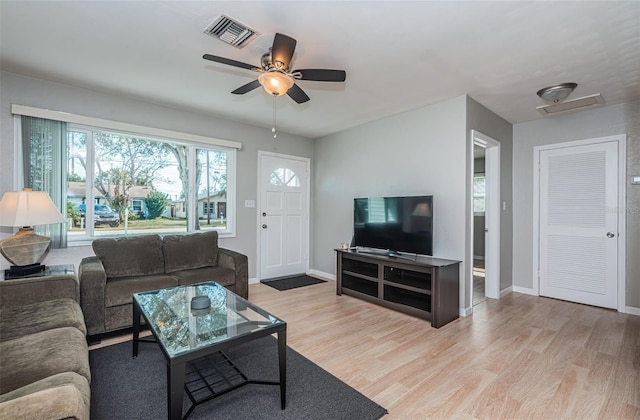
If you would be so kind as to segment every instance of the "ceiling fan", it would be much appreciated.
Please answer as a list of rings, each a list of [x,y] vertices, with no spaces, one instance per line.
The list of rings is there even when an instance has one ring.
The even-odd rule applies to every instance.
[[[295,80],[304,80],[328,82],[344,82],[346,78],[345,70],[321,69],[302,69],[290,70],[291,60],[294,53],[297,41],[286,35],[275,33],[273,44],[269,51],[262,55],[260,67],[230,59],[209,54],[203,54],[204,59],[232,66],[259,72],[258,79],[241,86],[230,93],[237,94],[244,94],[262,86],[270,95],[279,96],[286,94],[299,104],[309,101],[309,97],[299,86],[295,84]]]

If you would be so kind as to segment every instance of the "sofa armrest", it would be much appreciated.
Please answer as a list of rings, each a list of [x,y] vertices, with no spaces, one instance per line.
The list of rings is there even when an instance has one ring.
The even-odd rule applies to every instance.
[[[235,293],[246,299],[248,298],[248,259],[246,255],[224,248],[219,248],[218,253],[218,264],[219,266],[232,269],[235,273],[235,284],[234,289]]]
[[[14,399],[0,402],[0,418],[7,419],[38,419],[61,420],[89,420],[90,416],[90,409],[81,391],[71,384],[65,384],[60,386],[56,386],[46,389]]]
[[[80,302],[80,293],[78,279],[74,274],[65,274],[63,275],[57,275],[6,280],[0,281],[0,307],[4,308],[14,306],[20,306],[28,304],[42,302],[55,299],[68,298]]]
[[[85,319],[88,335],[98,334],[104,332],[105,314],[105,303],[106,273],[103,265],[97,256],[83,258],[79,267],[80,297],[80,303]]]

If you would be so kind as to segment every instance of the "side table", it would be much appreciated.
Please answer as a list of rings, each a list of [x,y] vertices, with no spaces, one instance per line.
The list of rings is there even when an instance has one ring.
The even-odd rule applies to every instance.
[[[2,270],[0,274],[0,280],[6,280],[21,279],[39,277],[51,276],[62,275],[75,274],[75,269],[73,264],[66,264],[64,265],[56,265],[46,266],[44,270],[40,272],[26,275],[22,276],[8,276],[5,274],[5,270]]]

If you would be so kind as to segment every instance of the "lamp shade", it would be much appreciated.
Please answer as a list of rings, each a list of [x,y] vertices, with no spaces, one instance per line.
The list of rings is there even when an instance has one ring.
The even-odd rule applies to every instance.
[[[46,192],[25,190],[18,192],[5,192],[0,203],[0,226],[16,227],[60,223],[64,223],[67,221],[56,207]]]

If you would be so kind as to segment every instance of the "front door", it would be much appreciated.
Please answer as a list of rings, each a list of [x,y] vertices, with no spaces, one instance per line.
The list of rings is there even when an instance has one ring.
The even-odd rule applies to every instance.
[[[264,152],[259,152],[260,191],[259,214],[260,248],[260,279],[267,279],[305,273],[308,269],[309,195],[309,159]]]
[[[618,211],[618,151],[619,143],[614,140],[580,145],[561,146],[539,151],[539,275],[540,295],[614,309],[618,307],[618,250],[619,220]]]

